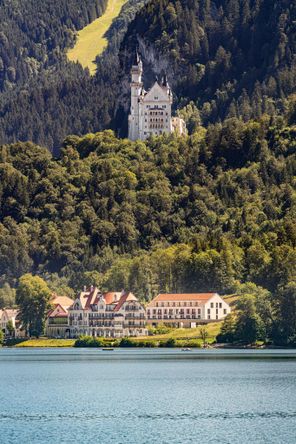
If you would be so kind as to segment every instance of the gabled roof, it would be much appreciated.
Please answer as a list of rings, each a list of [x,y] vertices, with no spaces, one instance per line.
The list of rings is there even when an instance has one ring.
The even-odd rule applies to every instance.
[[[92,287],[88,290],[86,290],[80,293],[79,295],[71,305],[73,307],[77,300],[77,298],[80,302],[83,310],[84,309],[89,309],[95,302],[97,298],[100,293],[99,289],[96,287]]]
[[[175,293],[170,293],[168,294],[160,294],[153,299],[148,306],[152,303],[159,302],[176,302],[180,301],[184,302],[197,301],[205,303],[206,302],[212,298],[213,296],[217,294],[218,293],[181,293],[173,294]]]
[[[119,311],[125,302],[130,301],[137,301],[137,299],[134,295],[134,294],[130,292],[128,293],[124,293],[121,297],[119,301],[114,310],[115,311]]]
[[[123,294],[123,292],[108,292],[103,295],[103,296],[105,300],[106,304],[108,304],[117,303],[120,299]]]
[[[68,313],[68,310],[64,307],[63,307],[59,304],[58,304],[51,310],[50,310],[47,316],[50,317],[55,317],[53,318],[60,317],[67,317]]]
[[[2,315],[3,314],[4,316],[5,314],[9,321],[10,320],[13,318],[14,318],[18,315],[19,311],[18,309],[4,308]]]
[[[74,301],[70,298],[66,296],[54,296],[54,299],[52,299],[51,304],[55,306],[57,305],[61,305],[63,308],[67,309],[72,305]]]
[[[157,81],[154,84],[144,97],[143,100],[146,101],[153,101],[156,94],[159,99],[159,101],[169,101],[170,99],[168,94],[166,88],[161,87]]]

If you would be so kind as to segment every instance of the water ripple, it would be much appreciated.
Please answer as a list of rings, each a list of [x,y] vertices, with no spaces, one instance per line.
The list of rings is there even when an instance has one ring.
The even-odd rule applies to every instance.
[[[188,420],[192,421],[213,419],[211,420],[255,419],[259,418],[264,419],[287,419],[296,418],[296,412],[273,411],[269,412],[244,412],[232,413],[222,412],[218,413],[182,414],[151,414],[147,413],[141,414],[129,414],[121,415],[121,419],[126,420],[133,420],[137,419],[142,420],[160,420],[177,421]],[[0,413],[0,421],[5,421],[9,420],[16,421],[35,421],[78,420],[88,421],[97,420],[118,420],[118,415],[112,414],[95,414],[79,413],[57,414],[32,414],[16,413],[14,414]]]

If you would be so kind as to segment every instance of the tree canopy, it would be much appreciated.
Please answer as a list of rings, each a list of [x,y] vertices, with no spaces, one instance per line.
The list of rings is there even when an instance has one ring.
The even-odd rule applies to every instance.
[[[50,301],[52,294],[44,280],[38,276],[33,276],[30,274],[24,274],[19,280],[16,295],[16,301],[20,309],[20,316],[24,326],[30,335],[34,335],[38,337],[43,333],[46,315],[50,307]]]

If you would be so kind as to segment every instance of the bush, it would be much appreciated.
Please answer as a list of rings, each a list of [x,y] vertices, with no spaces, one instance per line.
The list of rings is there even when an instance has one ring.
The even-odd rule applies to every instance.
[[[172,338],[169,338],[168,340],[160,342],[159,345],[161,347],[175,347],[176,345],[176,340]]]
[[[171,338],[167,340],[165,344],[166,347],[174,347],[176,346],[176,342],[175,339]]]
[[[5,340],[5,346],[14,346],[23,342],[27,341],[27,338],[10,338]],[[1,341],[0,339],[0,343],[1,345]]]
[[[157,347],[159,343],[157,341],[149,340],[147,341],[143,341],[137,342],[137,345],[138,347],[153,348]]]
[[[164,334],[165,334],[169,333],[172,329],[172,328],[168,326],[163,323],[159,323],[157,327],[150,327],[149,325],[148,329],[149,333],[153,335]]]
[[[201,348],[201,344],[200,340],[194,339],[188,340],[178,340],[176,341],[176,345],[177,347],[186,348]]]
[[[75,341],[74,346],[75,347],[100,347],[104,346],[104,340],[90,336],[81,336]]]
[[[120,347],[137,347],[138,345],[138,343],[128,338],[122,338],[119,344]]]

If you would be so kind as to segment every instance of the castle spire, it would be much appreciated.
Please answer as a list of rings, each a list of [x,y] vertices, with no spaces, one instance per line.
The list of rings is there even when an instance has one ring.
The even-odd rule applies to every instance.
[[[167,85],[168,87],[168,81],[166,73],[165,72],[162,80],[162,85],[166,87]]]
[[[141,59],[138,49],[138,48],[137,46],[134,56],[133,63],[134,67],[135,65],[139,65],[141,61]]]

